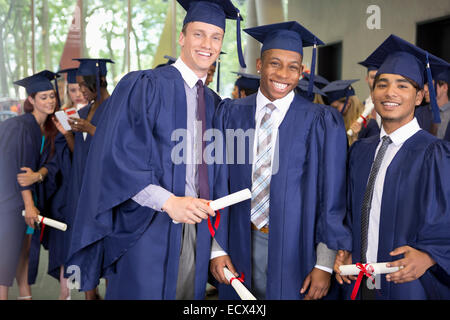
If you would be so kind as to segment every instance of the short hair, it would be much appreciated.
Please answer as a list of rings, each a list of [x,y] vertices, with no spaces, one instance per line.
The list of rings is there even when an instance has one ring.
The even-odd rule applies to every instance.
[[[413,86],[416,90],[416,91],[420,91],[421,89],[418,83],[414,81],[407,77],[403,76],[403,78]],[[374,90],[377,83],[378,82],[381,75],[382,74],[377,74],[377,76],[375,77],[372,90]]]
[[[441,86],[440,87],[444,85],[445,84],[447,84],[448,87],[448,82],[447,82],[443,80],[438,80],[437,83],[437,85]],[[450,90],[447,90],[447,96],[450,101]]]

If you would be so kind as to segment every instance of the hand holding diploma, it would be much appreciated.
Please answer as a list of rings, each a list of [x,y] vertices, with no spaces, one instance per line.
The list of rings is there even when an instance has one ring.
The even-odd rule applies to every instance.
[[[57,229],[62,231],[66,231],[67,229],[67,225],[63,223],[49,218],[43,217],[40,215],[37,216],[40,224],[41,222],[46,225]],[[25,216],[25,211],[26,210],[22,211],[22,215]]]
[[[246,287],[232,274],[229,269],[225,267],[223,268],[224,274],[225,276],[228,281],[232,285],[236,292],[242,300],[256,300],[256,299]]]
[[[368,105],[367,104],[363,112],[360,116],[356,121],[356,122],[360,124],[363,123],[364,119],[368,117],[372,111],[374,107],[373,103]],[[352,136],[353,136],[354,133],[352,129],[350,129],[347,131],[347,135]]]

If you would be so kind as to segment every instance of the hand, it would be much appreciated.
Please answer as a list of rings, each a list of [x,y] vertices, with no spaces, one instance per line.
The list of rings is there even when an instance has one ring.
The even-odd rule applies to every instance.
[[[360,132],[362,128],[362,124],[357,122],[356,120],[350,127],[350,128],[353,132],[355,136],[356,135]]]
[[[228,254],[223,256],[220,256],[215,258],[210,261],[210,270],[215,279],[221,283],[227,284],[229,285],[230,283],[226,278],[224,274],[223,268],[226,267],[237,277],[239,276],[234,267]]]
[[[19,169],[26,172],[17,174],[17,180],[20,186],[24,187],[29,186],[39,181],[41,175],[37,172],[32,171],[30,168],[26,167],[22,167]]]
[[[203,219],[207,219],[209,215],[214,217],[215,213],[208,205],[208,200],[201,199],[190,197],[177,197],[172,195],[164,204],[162,208],[174,221],[184,223],[191,224],[200,223]]]
[[[325,296],[328,292],[330,285],[331,273],[315,268],[308,274],[308,275],[305,279],[301,289],[300,293],[305,293],[309,286],[309,290],[307,294],[304,298],[304,300],[315,300],[320,299]]]
[[[95,132],[96,127],[91,124],[90,122],[85,119],[79,118],[68,118],[68,121],[73,131],[78,132],[86,132],[93,136]]]
[[[413,248],[409,246],[404,246],[397,248],[389,253],[392,257],[400,254],[404,254],[404,258],[388,263],[386,267],[398,267],[403,266],[403,268],[396,272],[386,275],[387,281],[392,281],[396,284],[408,282],[415,280],[419,278],[432,266],[436,263],[427,253]]]
[[[355,280],[358,278],[355,276],[341,276],[340,273],[339,266],[344,265],[352,264],[352,256],[351,252],[344,250],[339,250],[336,256],[333,270],[334,269],[336,280],[342,285],[344,281],[348,284],[350,284],[351,280]]]
[[[67,132],[62,125],[55,116],[52,116],[52,122],[53,122],[55,126],[61,134],[66,135],[68,134],[68,130]]]
[[[24,218],[27,225],[34,229],[35,227],[35,222],[39,224],[39,220],[38,215],[40,213],[38,209],[33,205],[31,205],[25,207],[25,216]]]

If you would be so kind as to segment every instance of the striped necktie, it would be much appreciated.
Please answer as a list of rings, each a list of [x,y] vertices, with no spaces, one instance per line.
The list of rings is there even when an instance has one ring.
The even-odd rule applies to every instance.
[[[269,207],[271,171],[271,158],[272,154],[271,150],[272,146],[271,142],[272,136],[273,120],[271,116],[276,106],[270,103],[265,106],[266,112],[262,118],[258,133],[257,153],[253,171],[252,180],[251,216],[252,223],[259,229],[268,224],[269,218]]]
[[[361,216],[361,262],[366,264],[366,255],[368,244],[368,230],[370,214],[371,206],[376,178],[386,151],[388,147],[392,142],[389,136],[384,136],[382,139],[382,144],[377,153],[371,169],[363,200]]]

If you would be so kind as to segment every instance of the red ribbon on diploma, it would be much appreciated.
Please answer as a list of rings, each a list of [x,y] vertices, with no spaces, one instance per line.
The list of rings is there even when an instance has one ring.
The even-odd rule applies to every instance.
[[[231,278],[230,281],[230,285],[231,285],[233,280],[237,280],[241,282],[242,284],[244,281],[244,274],[243,272],[239,278],[235,277]]]
[[[367,126],[367,118],[362,115],[359,116],[363,119],[363,124],[366,129]]]
[[[375,283],[375,278],[372,277],[373,269],[373,267],[367,263],[367,264],[364,265],[360,263],[356,263],[356,267],[361,270],[358,275],[356,282],[351,295],[351,300],[355,300],[358,291],[363,277],[365,275],[371,279],[372,279],[372,283]],[[369,266],[368,268],[366,267]]]
[[[42,243],[42,241],[44,233],[45,224],[43,222],[44,218],[43,216],[40,222],[41,226],[40,242]]]
[[[209,217],[208,215],[208,225],[209,231],[212,237],[214,237],[217,230],[219,226],[220,220],[220,213],[218,209],[216,212],[216,217],[214,225],[214,228],[213,228],[210,215]],[[209,203],[208,204],[209,206]]]

